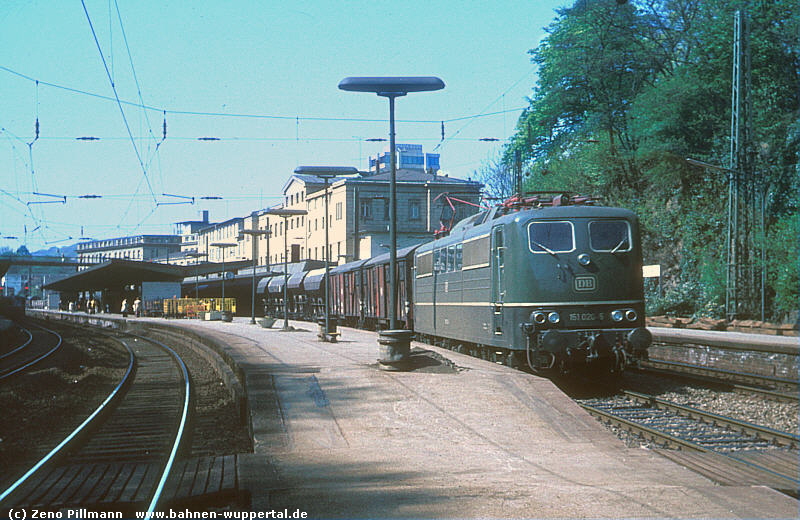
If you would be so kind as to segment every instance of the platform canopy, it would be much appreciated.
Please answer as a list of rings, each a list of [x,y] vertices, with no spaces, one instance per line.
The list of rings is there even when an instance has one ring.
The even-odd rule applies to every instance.
[[[194,267],[185,268],[181,266],[117,259],[112,259],[70,276],[45,285],[45,289],[63,292],[96,291],[121,287],[127,285],[139,285],[143,282],[181,282],[186,275],[186,270],[194,272]]]

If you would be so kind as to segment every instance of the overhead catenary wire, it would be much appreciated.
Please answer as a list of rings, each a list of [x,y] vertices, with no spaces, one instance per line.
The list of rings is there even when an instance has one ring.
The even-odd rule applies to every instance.
[[[532,69],[527,72],[490,103],[486,105],[484,109],[477,115],[468,117],[451,119],[447,122],[463,121],[464,120],[469,121],[448,138],[445,137],[444,126],[442,129],[442,139],[439,144],[438,143],[434,149],[434,151],[440,148],[447,140],[452,140],[457,136],[473,122],[478,118],[507,113],[510,111],[516,111],[523,110],[529,107],[525,107],[510,109],[505,109],[491,113],[485,113],[488,109],[500,100],[504,101],[505,95],[509,92],[535,71]]]
[[[137,78],[130,48],[127,49],[134,79],[137,83],[138,102],[131,102],[121,98],[105,59],[84,0],[82,4],[110,83],[114,92],[114,97],[101,95],[96,93],[48,82],[22,74],[7,67],[0,66],[0,70],[34,83],[37,89],[37,107],[38,105],[38,86],[60,89],[78,95],[89,96],[103,100],[115,102],[123,118],[127,133],[127,138],[133,144],[142,172],[136,192],[132,194],[117,195],[101,194],[108,198],[119,197],[128,199],[129,203],[122,219],[114,228],[130,228],[124,224],[129,212],[136,200],[142,200],[137,191],[146,183],[149,189],[149,197],[154,203],[147,216],[135,225],[136,229],[146,226],[146,221],[155,213],[159,203],[151,183],[150,167],[155,163],[160,164],[161,159],[158,150],[167,137],[167,115],[173,115],[218,118],[238,118],[295,121],[295,131],[293,136],[273,137],[253,137],[245,135],[233,136],[218,136],[221,141],[269,141],[280,142],[292,140],[310,143],[317,142],[348,142],[354,139],[300,136],[299,123],[304,121],[335,122],[367,122],[384,123],[386,118],[364,118],[261,114],[257,113],[227,113],[211,111],[179,110],[153,106],[145,103],[141,87]],[[147,122],[147,137],[157,140],[146,112],[157,109],[163,115],[161,140],[156,143],[154,152],[145,157],[137,145],[137,138],[140,146],[146,132],[140,132],[140,137],[134,136],[126,117],[124,106],[138,108],[142,111]],[[474,120],[520,111],[527,107],[519,107],[505,110],[468,115],[444,119],[406,119],[397,121],[407,123],[432,124],[442,127],[448,123],[467,121],[466,125],[450,136],[442,136],[440,143],[452,141],[472,141],[458,135]],[[254,198],[224,195],[226,201],[245,200]],[[198,137],[170,136],[170,140],[194,140]],[[41,139],[75,139],[75,137],[62,137],[42,135]],[[414,141],[435,141],[430,138],[407,138]],[[126,137],[110,137],[100,136],[100,140],[111,139],[126,139]],[[118,17],[122,28],[122,16],[115,0]],[[31,214],[35,222],[44,222],[44,219]],[[500,98],[521,81],[524,76],[502,94]],[[37,212],[41,213],[43,208],[39,206]],[[495,104],[496,100],[486,107],[488,108]],[[121,34],[125,40],[124,27]],[[30,167],[33,171],[32,157]],[[303,133],[308,134],[307,128]]]
[[[130,65],[132,76],[135,83],[140,104],[143,106],[145,105],[141,87],[134,64],[132,55],[125,30],[121,14],[117,0],[114,0],[114,3],[120,28]],[[144,117],[149,134],[156,144],[153,153],[147,162],[148,170],[152,162],[153,156],[157,153],[161,143],[166,139],[166,118],[164,118],[163,131],[163,138],[159,142],[154,133],[148,115],[148,110],[142,108],[142,113]],[[110,18],[109,23],[111,24]]]
[[[288,115],[261,114],[255,113],[230,113],[209,111],[169,109],[146,104],[142,102],[133,102],[79,89],[37,79],[4,66],[0,65],[1,70],[32,82],[38,82],[42,85],[71,92],[77,94],[115,102],[135,108],[140,108],[145,110],[161,112],[165,115],[178,115],[227,118],[270,119],[300,122],[307,121],[334,122],[365,122],[384,123],[386,118],[364,118]],[[488,113],[482,113],[443,119],[397,119],[396,122],[402,123],[438,124],[489,117],[506,113],[517,112],[529,107],[524,106]],[[487,106],[493,105],[496,100]],[[515,86],[510,87],[506,92]]]
[[[153,199],[154,204],[158,202],[154,192],[146,169],[126,116],[113,79],[98,39],[84,0],[81,1],[93,37],[99,53],[113,92],[125,126],[131,141],[133,148],[142,170],[143,175]]]

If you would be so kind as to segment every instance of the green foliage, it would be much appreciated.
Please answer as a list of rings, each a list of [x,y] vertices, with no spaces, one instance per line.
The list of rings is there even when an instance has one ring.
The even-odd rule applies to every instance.
[[[767,284],[774,293],[774,303],[775,313],[779,315],[786,315],[798,309],[798,290],[800,286],[798,275],[800,252],[800,216],[796,212],[779,220],[772,226],[768,235],[766,256],[768,260],[767,269]]]
[[[734,11],[741,8],[749,22],[751,66],[749,162],[757,180],[751,191],[770,189],[766,208],[768,313],[776,318],[798,308],[797,248],[798,204],[798,152],[800,148],[799,52],[800,14],[795,1],[687,0],[636,0],[620,6],[613,0],[576,1],[572,7],[561,9],[548,29],[548,35],[530,54],[540,73],[530,104],[517,123],[516,132],[505,149],[503,161],[509,166],[517,153],[526,161],[526,190],[564,190],[602,196],[607,204],[631,207],[641,216],[645,262],[662,265],[662,287],[648,291],[650,312],[671,312],[722,317],[725,301],[728,173],[691,166],[686,157],[727,167],[730,145],[732,44]],[[761,235],[755,217],[745,224],[753,238]]]

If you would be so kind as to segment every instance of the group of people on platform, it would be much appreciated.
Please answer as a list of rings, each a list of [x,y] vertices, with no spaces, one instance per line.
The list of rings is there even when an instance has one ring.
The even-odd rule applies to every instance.
[[[121,306],[121,312],[123,317],[127,317],[127,315],[132,313],[136,317],[140,317],[142,312],[142,307],[140,298],[137,296],[132,305],[132,308],[129,303],[127,298],[123,299]]]
[[[71,312],[85,312],[88,314],[95,314],[104,311],[100,301],[93,297],[88,299],[82,297],[75,301],[69,301],[66,305],[66,309],[63,308],[63,301],[61,306],[63,310],[68,310]],[[107,303],[105,309],[106,314],[111,311]]]
[[[62,303],[62,309],[71,312],[85,312],[88,314],[96,314],[101,312],[110,313],[111,311],[109,304],[105,304],[105,307],[102,306],[101,302],[93,297],[88,299],[82,297],[76,301],[69,301],[66,305],[66,309]],[[123,298],[120,311],[125,318],[129,313],[139,318],[142,314],[143,308],[141,300],[137,295],[132,304],[128,302],[128,298]]]

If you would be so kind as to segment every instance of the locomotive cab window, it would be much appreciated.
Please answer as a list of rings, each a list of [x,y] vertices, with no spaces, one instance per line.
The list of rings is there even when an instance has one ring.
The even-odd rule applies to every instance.
[[[447,249],[447,269],[446,267],[447,272],[453,272],[455,269],[455,246],[449,246]]]
[[[574,240],[574,232],[572,223],[564,221],[534,221],[529,223],[528,227],[529,241],[529,248],[534,253],[543,253],[550,254],[562,252],[569,252],[575,249]]]
[[[433,255],[430,251],[419,255],[416,260],[417,261],[416,268],[416,276],[419,278],[426,276],[430,276],[433,271]]]
[[[628,222],[624,220],[601,220],[589,222],[589,230],[590,246],[593,251],[602,252],[609,252],[613,253],[630,251],[632,243],[630,233],[630,227]]]
[[[445,258],[446,254],[444,249],[436,249],[433,254],[434,272],[439,273],[444,271]]]

